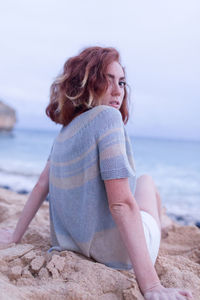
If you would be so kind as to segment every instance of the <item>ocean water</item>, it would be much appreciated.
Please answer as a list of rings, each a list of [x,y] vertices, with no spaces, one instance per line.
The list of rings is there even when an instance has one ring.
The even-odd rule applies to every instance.
[[[167,210],[167,213],[173,218],[184,224],[192,224],[200,220],[200,161],[199,157],[200,153],[200,142],[192,141],[179,141],[159,139],[134,137],[130,136],[131,139],[136,167],[137,177],[145,173],[152,176],[160,192],[163,203]],[[58,132],[16,129],[10,134],[0,133],[0,186],[9,188],[18,192],[28,192],[32,189],[45,165],[50,152],[53,141]]]

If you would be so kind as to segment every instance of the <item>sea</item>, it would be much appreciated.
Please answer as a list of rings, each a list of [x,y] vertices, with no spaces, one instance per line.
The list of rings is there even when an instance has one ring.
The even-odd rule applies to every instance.
[[[161,195],[162,201],[168,215],[173,219],[184,225],[200,224],[200,141],[169,140],[165,139],[137,137],[130,136],[133,150],[137,176],[144,174],[148,174],[152,176]],[[44,167],[48,158],[54,140],[59,131],[51,131],[27,129],[16,129],[11,133],[0,133],[0,186],[9,189],[25,194],[31,191],[37,181],[40,173]]]

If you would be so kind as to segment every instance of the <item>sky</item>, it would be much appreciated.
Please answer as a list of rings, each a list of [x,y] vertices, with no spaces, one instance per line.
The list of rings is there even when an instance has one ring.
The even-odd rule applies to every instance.
[[[173,139],[200,140],[200,0],[170,0],[166,1],[154,0],[122,0],[103,0],[99,1],[91,0],[41,0],[7,0],[0,3],[0,33],[1,39],[0,54],[0,99],[16,109],[18,122],[16,127],[23,128],[58,129],[60,125],[56,125],[45,116],[45,109],[49,101],[49,87],[57,75],[61,72],[64,62],[70,57],[78,54],[83,48],[96,45],[105,47],[110,46],[117,48],[121,55],[122,64],[126,70],[127,81],[131,88],[131,116],[127,127],[130,135],[168,138]]]

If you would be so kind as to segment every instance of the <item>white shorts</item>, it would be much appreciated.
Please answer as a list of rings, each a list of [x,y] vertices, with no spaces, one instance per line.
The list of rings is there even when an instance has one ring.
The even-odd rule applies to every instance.
[[[140,211],[143,225],[144,231],[145,236],[147,245],[150,255],[150,256],[153,263],[154,265],[159,251],[159,250],[161,238],[161,232],[157,223],[153,216],[148,213],[144,211]]]

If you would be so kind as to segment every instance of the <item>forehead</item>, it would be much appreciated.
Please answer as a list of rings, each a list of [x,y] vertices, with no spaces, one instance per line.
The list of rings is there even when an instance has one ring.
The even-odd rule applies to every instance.
[[[107,66],[106,73],[109,74],[114,75],[120,77],[124,77],[124,75],[125,77],[124,72],[121,66],[118,62],[115,61],[111,63]]]

